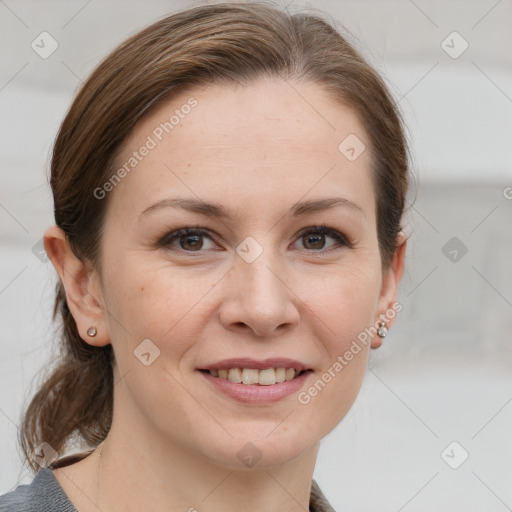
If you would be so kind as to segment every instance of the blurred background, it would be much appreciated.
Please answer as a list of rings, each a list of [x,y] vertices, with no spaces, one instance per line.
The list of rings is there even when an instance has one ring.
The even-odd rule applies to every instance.
[[[372,351],[362,391],[344,421],[322,441],[315,478],[335,509],[341,511],[512,511],[512,250],[512,4],[511,0],[447,1],[435,0],[341,1],[279,2],[290,11],[303,7],[326,11],[386,80],[405,118],[413,153],[413,170],[418,184],[412,189],[406,229],[410,235],[407,265],[399,296],[403,309],[380,350]],[[164,15],[201,2],[169,1],[46,1],[0,0],[0,158],[2,162],[0,196],[0,316],[2,328],[0,371],[0,495],[32,480],[31,472],[23,466],[17,435],[21,412],[36,389],[35,380],[56,355],[51,315],[56,272],[41,252],[41,236],[54,221],[52,199],[46,176],[53,139],[78,87],[104,56],[125,38]]]

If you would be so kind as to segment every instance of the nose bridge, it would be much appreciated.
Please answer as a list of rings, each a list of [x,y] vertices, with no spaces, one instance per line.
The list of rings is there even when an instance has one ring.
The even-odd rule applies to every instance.
[[[281,303],[286,300],[286,293],[283,281],[284,276],[278,276],[283,273],[283,268],[280,264],[274,250],[271,249],[269,239],[266,246],[261,248],[253,261],[240,256],[235,264],[236,268],[236,272],[240,275],[241,283],[246,283],[243,287],[245,291],[245,295],[248,300],[254,302],[254,306],[260,309],[269,308],[274,308],[276,304]],[[253,253],[259,248],[252,246],[250,240],[248,244]],[[243,250],[241,246],[238,251]]]
[[[237,249],[237,255],[231,271],[231,279],[229,284],[228,299],[225,305],[223,319],[230,324],[245,324],[259,335],[271,335],[280,325],[293,323],[298,319],[298,313],[293,302],[293,294],[287,285],[284,267],[275,251],[269,247],[270,242],[266,237],[268,242],[265,247],[260,243],[260,253],[253,259],[257,248],[253,241],[248,241],[248,246],[244,246],[244,241]],[[253,251],[251,257],[247,257]]]

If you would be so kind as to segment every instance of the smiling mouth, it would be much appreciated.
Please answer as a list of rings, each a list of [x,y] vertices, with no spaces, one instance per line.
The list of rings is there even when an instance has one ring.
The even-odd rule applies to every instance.
[[[257,385],[264,386],[273,385],[294,379],[303,374],[312,370],[297,370],[294,368],[281,368],[269,368],[260,370],[251,368],[210,369],[201,369],[200,371],[207,373],[213,377],[228,380],[234,383],[249,385]]]

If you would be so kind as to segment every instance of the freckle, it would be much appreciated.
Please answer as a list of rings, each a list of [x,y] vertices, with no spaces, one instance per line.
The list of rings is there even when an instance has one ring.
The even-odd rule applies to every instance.
[[[144,291],[144,287],[141,287],[140,291],[143,292]]]

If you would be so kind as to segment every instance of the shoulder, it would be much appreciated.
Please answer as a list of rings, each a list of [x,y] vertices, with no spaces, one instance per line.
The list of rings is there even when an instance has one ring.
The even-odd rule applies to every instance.
[[[42,468],[35,476],[32,483],[18,486],[15,490],[0,496],[0,512],[77,512],[53,474],[52,470],[48,468]]]

